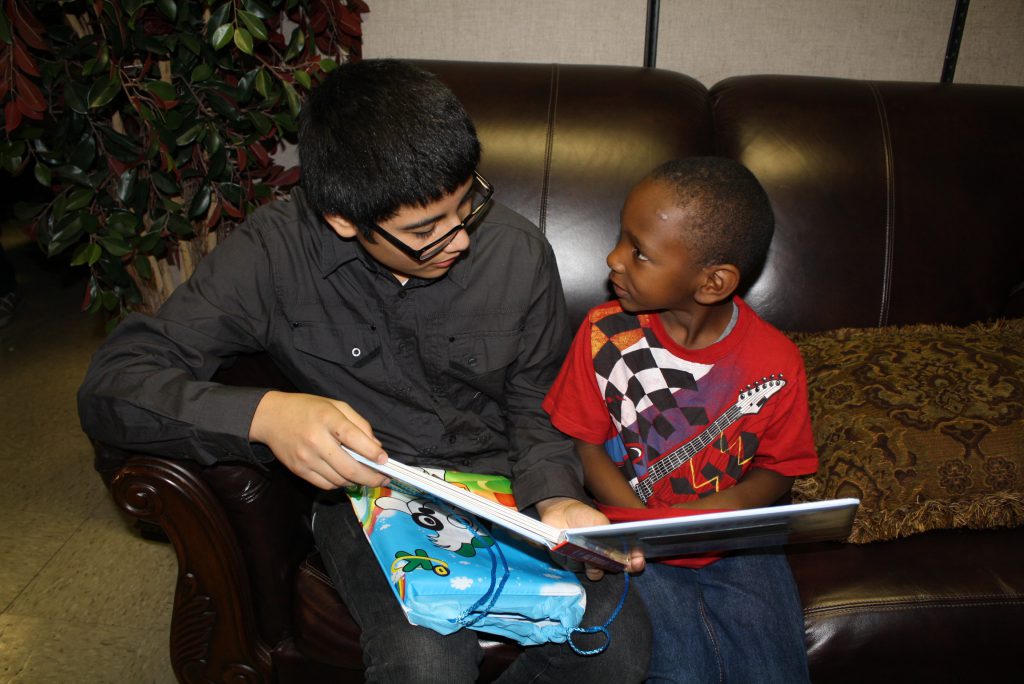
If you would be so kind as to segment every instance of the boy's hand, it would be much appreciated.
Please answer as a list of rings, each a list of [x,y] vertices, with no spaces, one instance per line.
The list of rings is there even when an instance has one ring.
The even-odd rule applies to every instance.
[[[600,511],[577,500],[567,497],[557,497],[539,501],[536,506],[542,522],[560,529],[595,526],[609,524],[609,519]],[[626,571],[635,573],[643,570],[645,562],[643,556],[639,551],[632,551],[630,558],[630,564]],[[587,564],[585,568],[587,578],[595,581],[601,579],[604,574],[604,570]]]
[[[250,427],[249,441],[264,443],[286,467],[301,478],[322,489],[328,490],[355,484],[378,486],[387,481],[385,476],[353,460],[338,444],[342,444],[376,462],[384,462],[387,457],[379,441],[374,437],[369,423],[346,403],[314,395],[271,391],[266,394],[258,405]]]

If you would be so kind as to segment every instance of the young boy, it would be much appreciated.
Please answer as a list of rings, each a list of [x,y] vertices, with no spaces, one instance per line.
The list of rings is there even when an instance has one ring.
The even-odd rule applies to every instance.
[[[672,515],[668,508],[737,509],[771,505],[789,491],[794,476],[814,472],[818,466],[809,421],[803,364],[797,348],[735,295],[742,276],[754,273],[763,262],[775,225],[768,198],[754,176],[738,163],[722,158],[690,158],[662,164],[632,190],[622,210],[620,239],[607,258],[616,299],[591,310],[544,405],[556,427],[574,438],[585,472],[585,484],[612,520]],[[780,549],[651,562],[636,581],[655,628],[649,682],[796,682],[808,680],[802,612],[788,564]]]
[[[402,61],[372,60],[338,67],[308,98],[301,118],[299,148],[303,180],[290,199],[261,208],[210,254],[154,317],[130,315],[98,350],[78,397],[82,426],[94,438],[124,448],[190,457],[208,465],[225,460],[278,461],[324,491],[314,508],[314,536],[333,582],[361,628],[367,682],[475,682],[481,654],[476,634],[466,629],[447,636],[409,624],[368,545],[341,487],[350,483],[378,485],[383,478],[349,458],[339,443],[376,460],[386,459],[385,451],[407,463],[510,476],[521,507],[535,507],[544,521],[560,527],[607,522],[587,501],[571,444],[551,426],[540,404],[562,361],[570,338],[553,252],[536,226],[493,200],[491,185],[477,172],[481,149],[472,123],[456,97],[435,77]],[[646,670],[650,629],[641,603],[626,601],[607,651],[592,658],[577,656],[566,643],[530,647],[505,671],[503,681],[638,681]],[[238,355],[265,351],[296,387],[296,392],[224,386],[209,381],[219,367]],[[587,583],[586,625],[603,623],[622,594],[622,576]],[[580,647],[593,648],[604,640],[597,636]]]

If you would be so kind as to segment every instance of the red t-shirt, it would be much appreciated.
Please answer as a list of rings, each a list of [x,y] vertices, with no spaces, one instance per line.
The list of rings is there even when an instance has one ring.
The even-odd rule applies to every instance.
[[[543,404],[555,426],[568,435],[593,444],[601,444],[650,508],[663,508],[700,498],[734,485],[751,467],[765,468],[789,477],[813,473],[818,465],[810,423],[803,361],[796,346],[737,297],[738,316],[734,328],[721,340],[700,350],[685,349],[671,340],[658,315],[625,313],[616,300],[592,308],[576,335],[570,353]]]

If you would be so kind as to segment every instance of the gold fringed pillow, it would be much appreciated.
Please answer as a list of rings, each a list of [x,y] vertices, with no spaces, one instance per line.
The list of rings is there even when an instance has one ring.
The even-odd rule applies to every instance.
[[[845,497],[858,497],[862,503],[849,541],[860,543],[896,538],[932,529],[1009,527],[1024,524],[1024,318],[965,326],[919,325],[873,329],[842,329],[819,333],[796,333],[789,335],[802,351],[807,369],[810,411],[821,462],[817,474],[796,480],[793,492],[794,502]]]

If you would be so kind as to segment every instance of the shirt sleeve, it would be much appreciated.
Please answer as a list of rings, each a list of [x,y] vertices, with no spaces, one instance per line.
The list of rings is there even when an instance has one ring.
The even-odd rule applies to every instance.
[[[569,497],[587,501],[583,483],[582,468],[571,442],[553,427],[541,405],[545,395],[555,377],[567,351],[569,335],[563,292],[553,252],[546,241],[537,240],[530,243],[535,271],[531,280],[531,301],[523,324],[519,352],[506,380],[507,423],[511,447],[512,468],[515,498],[521,509],[551,497]]]
[[[552,423],[564,433],[574,438],[593,444],[602,444],[616,434],[596,381],[591,350],[591,324],[588,317],[578,329],[569,353],[552,387],[544,401],[543,406],[550,416]]]
[[[207,465],[219,460],[271,460],[270,450],[254,450],[247,437],[253,414],[266,389],[226,386],[209,381],[227,359],[263,350],[273,304],[273,286],[268,257],[252,224],[241,227],[200,262],[193,276],[175,291],[155,317],[131,313],[113,332],[95,354],[77,396],[82,429],[93,438],[120,448],[177,457],[189,457]]]
[[[779,401],[773,410],[773,419],[764,432],[756,454],[751,467],[768,469],[785,476],[797,476],[811,474],[817,470],[818,460],[810,419],[805,368],[798,350],[793,345],[790,351],[791,362],[785,390],[780,394]]]

